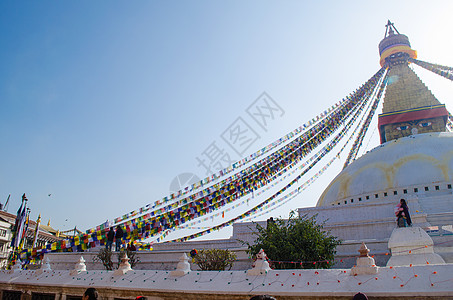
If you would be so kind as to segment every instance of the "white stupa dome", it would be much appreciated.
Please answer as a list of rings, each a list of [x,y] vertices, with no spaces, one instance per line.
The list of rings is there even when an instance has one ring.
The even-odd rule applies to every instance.
[[[441,182],[450,182],[453,177],[453,133],[441,132],[443,133],[431,133],[419,134],[390,141],[375,148],[352,163],[337,175],[325,190],[318,201],[317,206],[329,206],[338,204],[345,199],[355,198],[359,195],[371,195],[376,192],[404,188],[411,186]]]

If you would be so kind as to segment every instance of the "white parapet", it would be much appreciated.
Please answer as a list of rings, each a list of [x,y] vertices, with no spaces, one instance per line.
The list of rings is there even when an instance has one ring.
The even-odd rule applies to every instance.
[[[378,274],[370,275],[351,276],[348,269],[305,269],[271,270],[259,276],[249,276],[245,271],[193,271],[181,277],[175,277],[165,270],[149,270],[131,271],[121,276],[112,276],[112,271],[98,270],[92,270],[80,273],[76,276],[69,275],[69,270],[54,271],[36,276],[31,275],[36,271],[30,270],[10,273],[6,270],[0,270],[0,287],[4,289],[40,293],[44,291],[57,295],[72,293],[81,294],[91,285],[99,289],[101,299],[113,299],[121,296],[121,299],[134,299],[140,295],[148,296],[153,299],[172,299],[177,295],[182,299],[226,299],[230,294],[232,299],[248,299],[251,294],[257,295],[262,294],[277,295],[279,299],[331,299],[335,298],[352,299],[353,295],[360,291],[372,298],[387,299],[417,297],[436,299],[453,296],[453,264],[430,265],[397,267],[380,267]]]
[[[420,227],[403,227],[394,229],[388,243],[388,246],[392,253],[392,257],[388,261],[387,266],[406,266],[415,265],[438,264],[445,264],[445,261],[438,254],[434,253],[433,245],[433,241],[429,235]]]

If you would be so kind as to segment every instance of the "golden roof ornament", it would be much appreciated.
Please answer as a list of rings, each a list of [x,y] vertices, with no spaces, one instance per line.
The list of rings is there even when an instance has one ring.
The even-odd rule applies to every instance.
[[[406,63],[409,57],[415,59],[417,58],[417,52],[411,48],[409,40],[407,36],[399,33],[393,23],[389,20],[386,26],[386,30],[384,38],[379,44],[380,64],[382,66],[386,65],[386,64],[390,66],[395,64]]]

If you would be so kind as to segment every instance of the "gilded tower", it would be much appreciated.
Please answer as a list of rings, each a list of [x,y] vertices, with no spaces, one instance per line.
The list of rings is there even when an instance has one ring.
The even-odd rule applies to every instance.
[[[380,65],[388,67],[388,81],[387,88],[383,104],[383,112],[379,116],[378,124],[381,144],[385,142],[403,137],[421,133],[434,132],[442,132],[446,131],[446,124],[448,116],[448,112],[443,104],[440,103],[409,66],[409,58],[415,59],[417,55],[416,51],[412,49],[407,36],[399,33],[392,23],[388,21],[384,39],[379,43]]]

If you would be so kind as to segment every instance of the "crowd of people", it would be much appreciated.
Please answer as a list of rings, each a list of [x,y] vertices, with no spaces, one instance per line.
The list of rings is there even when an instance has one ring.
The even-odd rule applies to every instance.
[[[107,234],[106,250],[107,249],[111,251],[114,240],[115,242],[115,251],[120,251],[122,243],[124,232],[121,227],[122,226],[118,225],[115,231],[112,226]]]
[[[107,234],[107,240],[105,245],[107,249],[111,251],[112,249],[113,242],[115,242],[115,251],[120,251],[122,246],[122,241],[124,233],[124,232],[120,225],[118,225],[115,231],[111,226]],[[133,241],[130,241],[126,249],[130,251],[137,251],[137,249]]]

